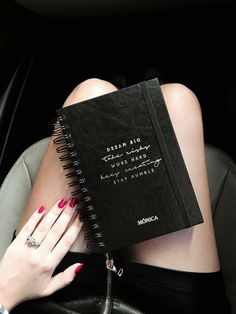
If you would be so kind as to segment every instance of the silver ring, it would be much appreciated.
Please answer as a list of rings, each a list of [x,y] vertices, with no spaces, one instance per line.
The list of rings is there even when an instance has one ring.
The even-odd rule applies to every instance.
[[[35,238],[34,237],[29,235],[26,240],[26,242],[29,247],[33,247],[38,248],[41,244],[42,243],[37,242]]]

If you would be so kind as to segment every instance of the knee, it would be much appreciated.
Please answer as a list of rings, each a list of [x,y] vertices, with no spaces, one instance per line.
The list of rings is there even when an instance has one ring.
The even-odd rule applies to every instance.
[[[196,131],[202,129],[202,119],[201,108],[197,98],[193,92],[188,88],[184,85],[174,83],[176,84],[166,84],[161,86],[162,90],[165,101],[172,121],[175,128],[180,128],[186,131],[191,132],[191,130]]]
[[[106,94],[114,91],[118,89],[114,86],[114,85],[107,81],[95,78],[91,78],[82,82],[75,87],[71,93],[67,98],[64,104],[64,106],[70,105],[75,103]]]

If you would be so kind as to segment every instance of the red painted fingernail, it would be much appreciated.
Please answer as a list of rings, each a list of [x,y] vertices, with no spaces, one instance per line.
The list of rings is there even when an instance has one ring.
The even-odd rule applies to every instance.
[[[44,208],[46,207],[42,206],[38,209],[38,213],[40,214],[46,209]]]
[[[66,205],[67,201],[65,199],[61,199],[59,203],[58,204],[58,208],[62,208]]]
[[[69,205],[71,208],[74,208],[76,204],[76,200],[77,199],[73,198],[71,200],[70,198]]]
[[[75,270],[76,271],[74,271],[76,275],[82,268],[84,264],[79,264]]]

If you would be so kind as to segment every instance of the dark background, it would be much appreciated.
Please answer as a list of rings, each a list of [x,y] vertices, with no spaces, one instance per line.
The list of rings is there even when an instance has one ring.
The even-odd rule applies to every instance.
[[[4,177],[23,150],[36,141],[49,135],[47,124],[55,115],[55,109],[61,107],[66,97],[76,84],[87,78],[96,77],[112,81],[116,74],[125,75],[128,85],[137,83],[145,78],[145,72],[153,67],[164,82],[176,82],[181,83],[192,89],[199,99],[202,109],[206,142],[221,148],[236,160],[236,81],[235,72],[236,68],[235,29],[235,15],[236,11],[234,6],[201,6],[190,8],[152,10],[141,13],[106,16],[96,16],[72,18],[46,18],[29,12],[13,2],[2,1],[0,5],[0,124],[0,142],[2,149],[0,168],[0,181]],[[18,72],[6,104],[6,90],[18,66]]]

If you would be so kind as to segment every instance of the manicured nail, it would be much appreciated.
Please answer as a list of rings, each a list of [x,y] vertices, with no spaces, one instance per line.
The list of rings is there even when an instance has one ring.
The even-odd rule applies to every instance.
[[[70,198],[69,205],[71,208],[74,208],[76,204],[76,200],[77,199],[73,198],[71,200]]]
[[[38,209],[38,213],[40,214],[46,209],[44,208],[46,207],[42,206]]]
[[[77,274],[82,268],[84,264],[79,264],[75,270],[74,273]]]
[[[62,208],[66,205],[67,201],[65,199],[61,199],[58,204],[58,208]]]

